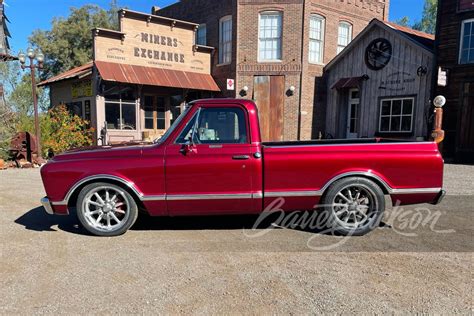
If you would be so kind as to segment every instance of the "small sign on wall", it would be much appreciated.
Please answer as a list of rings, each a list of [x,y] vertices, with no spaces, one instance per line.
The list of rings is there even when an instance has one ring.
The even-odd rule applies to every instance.
[[[235,80],[233,79],[227,79],[227,90],[233,90],[231,91],[235,90]]]
[[[437,82],[438,86],[446,87],[447,85],[447,80],[448,82],[447,75],[448,77],[448,72],[447,70],[440,67],[438,69],[438,78]]]

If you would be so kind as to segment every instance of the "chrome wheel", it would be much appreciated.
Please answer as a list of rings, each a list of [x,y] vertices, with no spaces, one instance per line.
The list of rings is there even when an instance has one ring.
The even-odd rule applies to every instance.
[[[335,195],[331,204],[332,210],[336,220],[340,226],[350,229],[355,229],[363,226],[370,222],[371,218],[376,215],[378,207],[376,195],[371,188],[363,184],[350,184],[339,190]]]
[[[104,232],[109,232],[118,230],[126,223],[130,215],[130,206],[125,192],[115,187],[103,186],[99,186],[87,192],[83,200],[81,210],[88,225],[89,225],[95,229]]]

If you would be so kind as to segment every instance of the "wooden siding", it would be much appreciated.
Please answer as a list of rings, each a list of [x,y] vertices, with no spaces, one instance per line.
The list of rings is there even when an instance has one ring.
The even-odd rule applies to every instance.
[[[438,66],[448,70],[448,85],[445,87],[436,87],[436,94],[444,95],[448,100],[444,108],[444,113],[443,128],[446,134],[445,141],[443,142],[444,156],[449,157],[455,157],[459,160],[463,160],[463,152],[470,152],[470,160],[474,161],[474,128],[470,128],[474,123],[472,120],[469,121],[462,117],[463,113],[471,112],[473,110],[463,108],[463,88],[465,84],[470,82],[474,83],[474,64],[459,64],[459,51],[462,21],[474,18],[474,10],[466,11],[458,11],[458,0],[441,0],[439,4],[439,18],[437,28],[437,62]],[[474,102],[464,102],[465,106],[474,107]],[[472,134],[466,136],[464,130],[470,130]],[[470,143],[463,143],[463,140],[470,140]]]
[[[395,31],[388,31],[376,25],[359,39],[349,52],[327,70],[326,77],[328,89],[326,123],[326,132],[337,138],[345,138],[348,96],[347,91],[332,89],[333,85],[341,78],[356,77],[368,75],[369,79],[361,82],[360,97],[359,137],[372,137],[377,136],[407,138],[427,137],[428,131],[426,117],[429,113],[433,59],[433,54]],[[406,134],[378,134],[380,99],[387,97],[410,97],[415,96],[415,103],[412,133]],[[393,51],[392,58],[384,69],[377,71],[370,70],[365,63],[365,51],[370,42],[378,38],[386,38],[391,42]],[[392,80],[399,80],[414,79],[413,82],[389,85],[384,89],[380,88],[387,79]],[[417,76],[417,69],[421,66],[426,67],[428,73],[423,76]]]
[[[283,140],[283,128],[284,122],[283,117],[285,85],[285,76],[254,76],[254,99],[258,108],[259,112],[260,125],[262,141],[279,141]]]

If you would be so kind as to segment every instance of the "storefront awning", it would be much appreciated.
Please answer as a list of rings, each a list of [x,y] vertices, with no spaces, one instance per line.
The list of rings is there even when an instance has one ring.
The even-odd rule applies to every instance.
[[[221,91],[210,74],[204,74],[182,71],[132,65],[113,63],[101,61],[95,61],[95,65],[99,73],[103,80],[116,82],[136,84],[178,88],[211,91]]]
[[[331,88],[334,89],[343,89],[358,88],[360,87],[360,83],[364,80],[364,77],[360,76],[362,77],[354,77],[346,78],[342,78],[335,83]]]

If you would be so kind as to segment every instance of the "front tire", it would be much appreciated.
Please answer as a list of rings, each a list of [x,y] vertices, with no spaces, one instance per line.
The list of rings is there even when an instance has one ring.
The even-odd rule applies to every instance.
[[[351,235],[358,236],[364,235],[378,227],[385,211],[385,203],[384,194],[380,187],[375,183],[368,179],[360,177],[349,177],[337,181],[329,187],[323,199],[324,210],[328,220],[328,225],[332,231],[345,236]]]
[[[84,187],[79,194],[77,202],[77,215],[79,220],[84,228],[91,233],[98,236],[117,236],[126,232],[136,221],[138,214],[138,208],[136,203],[132,196],[124,189],[116,185],[108,183],[93,183]]]

